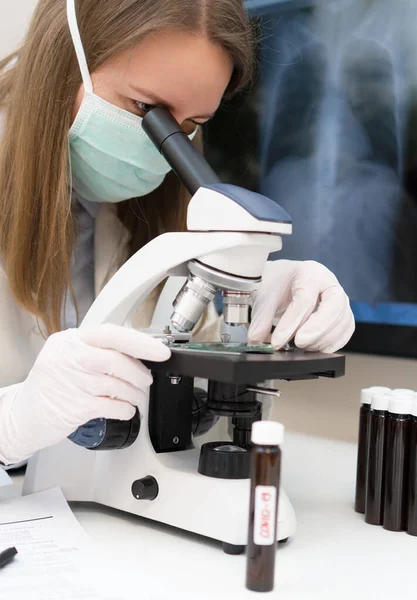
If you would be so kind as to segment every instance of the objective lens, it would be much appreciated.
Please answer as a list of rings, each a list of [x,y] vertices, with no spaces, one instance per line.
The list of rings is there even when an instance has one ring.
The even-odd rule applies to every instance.
[[[236,326],[247,324],[249,321],[249,312],[251,293],[241,292],[225,291],[223,295],[224,320],[227,325]]]
[[[191,274],[188,280],[184,285],[174,302],[174,311],[171,317],[171,322],[178,331],[184,333],[190,332],[200,319],[207,307],[214,298],[216,291],[215,287],[202,279]]]

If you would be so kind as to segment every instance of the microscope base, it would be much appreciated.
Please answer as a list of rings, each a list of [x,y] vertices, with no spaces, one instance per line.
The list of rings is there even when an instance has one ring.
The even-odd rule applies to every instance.
[[[57,446],[44,450],[30,460],[24,484],[24,495],[60,486],[68,501],[92,502],[140,516],[219,541],[230,546],[245,546],[247,542],[250,484],[249,479],[241,480],[215,479],[198,474],[197,470],[199,451],[195,449],[173,454],[155,454],[148,444],[141,445],[139,441],[130,448],[121,451],[99,452],[89,451],[77,446],[66,440]],[[285,540],[295,534],[296,524],[295,513],[285,493],[281,488],[279,502],[278,540]],[[155,500],[137,500],[131,491],[134,482],[150,476],[158,482],[158,494]]]

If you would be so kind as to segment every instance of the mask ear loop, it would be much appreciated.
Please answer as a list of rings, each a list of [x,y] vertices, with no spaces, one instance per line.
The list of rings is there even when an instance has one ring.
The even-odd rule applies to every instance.
[[[85,92],[93,94],[93,86],[86,58],[81,39],[77,20],[75,4],[75,0],[67,0],[67,18],[70,31],[82,78]],[[73,202],[72,197],[73,177],[70,158],[68,158],[69,177],[70,187],[68,210],[70,214]],[[68,157],[70,157],[70,143],[68,138]]]
[[[86,58],[81,39],[77,19],[75,5],[75,0],[67,0],[67,17],[70,31],[76,54],[85,90],[88,92],[93,93],[93,86]]]

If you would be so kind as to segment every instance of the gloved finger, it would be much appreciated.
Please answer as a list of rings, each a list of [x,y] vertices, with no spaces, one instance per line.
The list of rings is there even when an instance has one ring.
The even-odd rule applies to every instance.
[[[296,335],[295,342],[296,346],[300,348],[306,348],[312,346],[322,338],[335,327],[345,314],[350,313],[349,301],[342,288],[336,287],[331,287],[324,291],[321,296],[320,302],[316,310],[299,330]]]
[[[139,402],[143,397],[143,389],[139,389],[124,381],[107,375],[102,375],[82,373],[77,381],[79,388],[91,396],[98,397],[105,397],[130,403],[132,405],[137,406]]]
[[[278,323],[272,335],[271,342],[275,349],[279,349],[292,339],[298,330],[309,318],[315,309],[317,304],[317,295],[311,291],[304,288],[296,291],[290,304]]]
[[[103,397],[104,398],[97,398],[96,406],[92,409],[92,413],[90,419],[100,418],[121,420],[122,421],[129,421],[135,416],[137,408],[128,403],[120,400],[115,400]]]
[[[347,338],[352,332],[352,328],[354,328],[354,322],[353,315],[347,312],[343,316],[335,326],[324,335],[318,338],[308,345],[304,347],[305,350],[310,351],[319,351],[323,352],[325,349],[327,352],[330,347],[337,347],[337,349],[341,348],[343,344],[347,342]]]
[[[85,343],[91,346],[108,349],[112,349],[137,359],[143,359],[151,361],[160,362],[168,360],[171,355],[170,349],[159,340],[142,332],[129,328],[110,324],[107,324],[96,327],[88,328],[81,328],[77,330],[79,338]]]
[[[269,338],[275,317],[276,317],[277,309],[281,302],[281,293],[273,294],[269,293],[270,295],[266,297],[266,291],[262,292],[262,285],[257,294],[252,309],[251,323],[248,332],[248,343],[264,342]]]
[[[355,323],[352,317],[352,321],[348,329],[346,329],[337,342],[323,348],[320,352],[331,354],[337,352],[345,347],[351,338],[355,330]]]
[[[342,320],[338,323],[334,329],[310,347],[307,348],[307,350],[323,352],[331,354],[343,348],[348,342],[352,336],[355,329],[355,321],[352,313],[345,315]]]
[[[137,388],[149,387],[153,383],[153,378],[150,370],[138,360],[130,357],[114,350],[110,350],[99,348],[93,348],[89,347],[83,349],[79,362],[82,370],[92,373],[98,373],[111,376],[127,382]]]

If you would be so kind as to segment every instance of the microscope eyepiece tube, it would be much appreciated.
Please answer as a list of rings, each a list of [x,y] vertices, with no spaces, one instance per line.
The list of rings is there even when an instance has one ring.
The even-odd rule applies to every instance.
[[[187,189],[193,195],[201,187],[206,185],[220,184],[220,180],[199,151],[195,148],[182,128],[168,110],[160,107],[156,107],[148,112],[143,121],[143,129]]]

